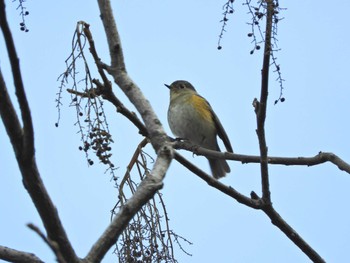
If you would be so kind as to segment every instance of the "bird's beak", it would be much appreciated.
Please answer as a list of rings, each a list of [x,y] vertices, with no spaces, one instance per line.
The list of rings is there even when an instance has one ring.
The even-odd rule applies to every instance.
[[[164,84],[167,88],[171,89],[171,85]]]

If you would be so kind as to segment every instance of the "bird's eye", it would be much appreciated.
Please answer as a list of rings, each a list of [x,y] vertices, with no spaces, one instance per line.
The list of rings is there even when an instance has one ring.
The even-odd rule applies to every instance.
[[[184,89],[185,87],[186,86],[182,84],[178,87],[181,89]]]

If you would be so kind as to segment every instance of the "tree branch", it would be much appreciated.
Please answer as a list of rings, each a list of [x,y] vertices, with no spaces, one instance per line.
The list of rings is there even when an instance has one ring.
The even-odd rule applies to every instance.
[[[5,127],[7,133],[9,137],[14,150],[16,156],[20,156],[20,150],[22,147],[22,130],[21,125],[13,105],[8,92],[1,70],[0,71],[0,115]]]
[[[90,25],[82,21],[78,23],[80,23],[83,27],[83,31],[88,40],[90,53],[92,54],[94,60],[99,73],[103,81],[103,85],[98,79],[93,79],[92,81],[97,87],[96,91],[96,95],[102,95],[103,98],[109,101],[116,107],[117,111],[123,115],[133,123],[139,130],[140,134],[147,137],[148,135],[147,129],[139,119],[136,114],[128,110],[123,104],[115,95],[112,89],[112,86],[105,73],[104,69],[109,67],[102,63],[100,58],[98,55],[92,35],[90,29]],[[73,93],[75,91],[71,90],[69,91]],[[125,67],[124,63],[122,63],[123,67]],[[122,59],[123,57],[121,53]]]
[[[21,111],[23,126],[21,130],[17,115],[7,92],[2,75],[0,81],[0,93],[5,92],[0,97],[0,102],[5,104],[1,105],[1,115],[5,126],[11,140],[19,140],[11,145],[15,148],[16,157],[23,179],[23,183],[29,194],[42,220],[50,240],[55,241],[58,245],[67,262],[77,262],[78,259],[70,243],[59,218],[58,213],[42,181],[35,161],[34,138],[32,120],[31,115],[22,80],[19,62],[10,29],[6,19],[5,4],[3,0],[0,1],[0,24],[4,37],[9,56],[16,93]],[[12,128],[16,129],[13,131],[9,130]],[[12,123],[9,118],[13,118]],[[3,116],[8,114],[10,116]],[[8,107],[8,109],[3,108]]]
[[[269,186],[268,164],[267,155],[267,151],[268,151],[266,142],[264,125],[265,125],[267,103],[268,91],[268,84],[270,63],[271,47],[272,21],[273,12],[274,12],[273,0],[266,0],[267,7],[265,37],[265,44],[263,60],[262,74],[261,89],[260,99],[259,103],[255,98],[254,103],[253,103],[257,117],[257,128],[256,132],[258,137],[261,161],[260,163],[261,171],[262,193],[262,197],[266,203],[271,203],[271,196]]]
[[[182,156],[179,153],[175,152],[174,158],[180,163],[183,165],[198,176],[205,181],[211,186],[215,188],[229,196],[235,199],[240,203],[244,204],[252,208],[257,209],[261,209],[261,202],[258,200],[253,199],[245,196],[240,193],[230,186],[227,186],[223,184],[219,181],[206,173],[194,165]]]
[[[108,42],[111,60],[111,65],[106,69],[114,79],[115,83],[119,86],[136,108],[140,114],[148,132],[148,136],[156,152],[161,147],[164,142],[169,142],[168,138],[162,127],[161,123],[152,108],[148,100],[144,96],[140,89],[132,80],[127,73],[125,66],[121,42],[109,0],[98,0],[99,7],[101,12],[101,16]]]
[[[315,262],[325,262],[318,253],[301,238],[291,226],[290,227],[275,210],[272,205],[271,199],[271,195],[269,187],[268,161],[267,148],[264,125],[265,125],[267,103],[269,71],[270,65],[272,28],[273,22],[273,15],[275,11],[275,4],[273,0],[265,0],[266,8],[266,19],[265,40],[265,44],[263,60],[262,76],[260,102],[255,99],[253,103],[257,117],[257,131],[261,160],[260,160],[262,188],[262,198],[260,199],[263,203],[262,209],[269,217],[274,225],[276,226],[306,254],[309,258]],[[254,196],[257,197],[257,196],[254,192]]]
[[[99,239],[93,246],[84,261],[91,262],[99,262],[107,252],[116,242],[119,236],[131,219],[142,206],[148,202],[163,185],[162,181],[173,157],[173,149],[167,136],[164,131],[158,118],[154,112],[150,104],[143,95],[141,91],[128,75],[126,71],[119,35],[112,11],[110,1],[105,1],[99,0],[98,2],[101,13],[101,17],[105,30],[110,52],[111,60],[111,67],[105,66],[114,79],[115,83],[120,87],[139,112],[145,124],[148,137],[157,153],[157,158],[151,173],[142,181],[134,194],[121,208],[112,222]],[[111,87],[109,87],[103,73],[100,72],[105,85],[107,84],[107,88],[111,93]],[[90,41],[90,48],[95,46]],[[96,54],[95,62],[99,60]],[[90,31],[86,31],[89,36]]]
[[[10,248],[4,246],[0,246],[0,259],[11,262],[16,263],[45,263],[35,255],[31,253],[20,251]]]
[[[109,249],[117,242],[118,238],[137,211],[151,199],[157,191],[161,189],[163,185],[162,181],[173,157],[173,149],[169,146],[164,146],[157,152],[159,152],[153,168],[151,172],[140,184],[135,193],[121,208],[110,225],[108,227],[102,235],[93,246],[84,260],[86,262],[100,262]]]
[[[337,166],[341,171],[344,171],[350,174],[350,165],[335,154],[328,152],[320,152],[316,155],[311,157],[278,157],[268,156],[266,161],[270,164],[291,166],[289,165],[308,166],[312,166],[320,164],[327,162],[330,162]],[[248,155],[234,153],[213,151],[199,146],[194,145],[187,141],[175,141],[173,145],[174,149],[183,149],[192,152],[197,155],[222,159],[230,160],[239,161],[243,164],[250,163],[260,163],[261,161],[260,156]]]
[[[295,244],[314,262],[320,263],[324,263],[325,261],[300,235],[281,217],[273,207],[269,205],[264,207],[263,210],[271,220],[272,224],[279,228],[288,238],[292,240],[294,244]]]
[[[33,224],[30,223],[26,225],[36,233],[37,233],[42,240],[49,246],[56,256],[57,260],[57,262],[62,263],[66,263],[66,261],[63,256],[56,242],[51,240],[46,237],[38,227]]]
[[[10,29],[7,22],[4,0],[0,0],[0,26],[2,30],[4,37],[5,42],[8,53],[12,71],[13,79],[21,113],[23,125],[23,138],[21,147],[23,147],[22,156],[17,156],[17,158],[21,158],[25,161],[30,162],[31,157],[34,156],[34,133],[30,110],[26,96],[22,79],[20,68],[19,61]],[[17,154],[21,151],[17,150]]]

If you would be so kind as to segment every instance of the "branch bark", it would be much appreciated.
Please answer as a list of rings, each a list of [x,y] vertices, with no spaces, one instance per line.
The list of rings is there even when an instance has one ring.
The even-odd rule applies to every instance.
[[[108,72],[114,79],[115,83],[120,87],[139,112],[145,125],[147,135],[152,145],[157,153],[157,159],[151,172],[140,184],[135,193],[121,208],[110,225],[91,249],[84,261],[89,262],[99,262],[107,252],[116,242],[128,223],[138,210],[151,199],[158,190],[162,188],[162,181],[173,157],[173,149],[168,138],[150,104],[146,99],[139,88],[131,79],[126,70],[122,48],[116,24],[114,18],[111,6],[110,1],[100,0],[98,2],[105,31],[109,47],[111,62],[110,66],[104,65]],[[108,84],[103,72],[99,71],[105,84],[105,88],[107,84],[107,93],[102,89],[102,95],[114,100],[120,107],[120,103],[113,96],[111,88]],[[95,62],[99,60],[97,54],[92,56],[94,56]],[[94,48],[93,42],[90,42],[90,46]],[[97,65],[99,68],[99,61]]]
[[[58,213],[41,179],[35,160],[34,139],[34,135],[31,115],[23,84],[20,68],[19,61],[12,36],[6,17],[5,4],[3,0],[0,0],[0,26],[3,33],[9,56],[16,93],[20,108],[23,126],[22,128],[17,115],[14,109],[12,102],[8,94],[5,83],[0,73],[0,105],[1,116],[11,141],[22,176],[24,185],[28,192],[44,224],[49,239],[58,244],[67,262],[78,262],[77,257],[70,243],[59,218]]]
[[[0,259],[11,262],[18,263],[44,263],[44,261],[43,261],[35,255],[31,253],[20,251],[10,248],[4,246],[0,246]]]
[[[312,166],[321,164],[327,162],[333,163],[340,170],[350,174],[350,165],[334,153],[328,152],[320,152],[316,155],[311,157],[281,157],[267,156],[267,162],[270,164],[291,166],[289,165],[308,166]],[[238,161],[243,164],[252,163],[261,163],[261,158],[257,155],[249,155],[233,153],[225,152],[220,152],[207,149],[194,145],[187,141],[175,141],[173,145],[174,149],[183,149],[192,152],[197,155],[216,158],[230,160]]]
[[[159,151],[158,155],[151,173],[141,182],[135,193],[121,208],[112,222],[93,246],[84,260],[86,262],[100,262],[109,249],[115,244],[118,238],[136,212],[152,198],[157,191],[161,189],[163,185],[162,180],[163,179],[172,159],[173,151],[172,147],[164,146]]]
[[[260,154],[261,162],[260,160],[261,173],[262,193],[262,197],[266,203],[271,203],[271,195],[269,187],[268,161],[267,156],[268,151],[266,142],[264,124],[265,126],[267,104],[268,90],[269,70],[270,66],[271,46],[272,24],[272,18],[274,10],[273,4],[274,6],[273,0],[266,0],[267,8],[266,18],[265,41],[262,72],[261,88],[260,101],[254,100],[254,103],[253,103],[257,117],[257,128],[256,132],[258,137]]]
[[[265,130],[264,126],[265,124],[267,103],[270,60],[272,48],[271,42],[272,36],[273,15],[276,7],[274,0],[265,0],[266,8],[266,18],[265,43],[263,61],[262,76],[260,100],[259,102],[256,98],[253,103],[257,117],[257,134],[259,143],[262,190],[262,196],[261,200],[263,204],[262,209],[267,215],[271,219],[272,223],[276,226],[306,254],[309,258],[315,262],[325,262],[319,254],[306,242],[300,237],[297,233],[274,209],[271,200],[271,195],[269,187],[268,160],[267,152],[268,152],[265,135]],[[258,196],[254,193],[252,193],[254,197]]]
[[[101,17],[107,38],[110,53],[111,65],[106,67],[107,70],[114,79],[115,83],[119,86],[136,108],[140,114],[148,132],[148,136],[156,152],[162,146],[164,142],[169,142],[168,137],[164,131],[160,121],[154,112],[150,104],[143,94],[140,89],[127,73],[125,65],[121,42],[111,7],[110,1],[106,0],[98,0],[99,7],[101,13]]]

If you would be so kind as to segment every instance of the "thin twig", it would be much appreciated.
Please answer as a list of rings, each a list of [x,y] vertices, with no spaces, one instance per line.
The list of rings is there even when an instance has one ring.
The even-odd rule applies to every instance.
[[[265,37],[265,45],[263,59],[262,77],[261,84],[261,88],[260,101],[255,100],[255,103],[253,103],[257,117],[257,131],[261,161],[260,163],[261,171],[262,195],[264,202],[271,203],[271,195],[269,187],[268,163],[267,154],[267,147],[265,135],[265,130],[264,126],[265,124],[267,104],[268,90],[268,86],[270,63],[271,41],[272,19],[274,9],[272,0],[266,0],[267,6]]]
[[[281,157],[267,156],[267,163],[275,165],[284,165],[289,166],[293,165],[300,166],[313,166],[328,162],[332,163],[338,167],[342,171],[344,171],[350,174],[350,165],[334,153],[328,152],[320,152],[314,156],[308,157]],[[252,163],[261,163],[261,158],[257,155],[249,155],[233,153],[215,151],[200,147],[194,145],[187,141],[175,141],[173,145],[174,149],[183,149],[192,152],[197,155],[222,159],[238,161],[243,164]]]
[[[27,226],[41,237],[42,240],[49,246],[56,256],[58,262],[61,263],[66,263],[66,261],[63,256],[60,250],[58,245],[55,241],[51,240],[45,236],[42,232],[38,227],[31,223],[27,224]]]

